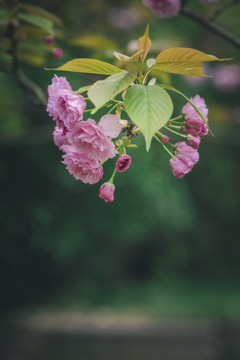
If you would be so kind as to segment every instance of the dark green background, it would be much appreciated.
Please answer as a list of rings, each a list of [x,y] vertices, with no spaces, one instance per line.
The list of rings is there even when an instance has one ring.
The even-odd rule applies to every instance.
[[[240,289],[239,284],[239,263],[240,245],[239,226],[240,180],[239,151],[240,141],[239,92],[226,93],[214,89],[211,79],[201,86],[192,86],[177,76],[172,76],[172,84],[191,97],[198,93],[204,97],[209,107],[209,121],[216,138],[209,135],[203,139],[200,148],[200,161],[184,179],[180,180],[173,177],[169,164],[169,157],[158,144],[153,143],[149,153],[145,152],[143,138],[137,139],[138,149],[131,149],[132,165],[126,173],[117,175],[116,182],[115,203],[106,203],[98,197],[99,185],[85,185],[68,174],[61,162],[61,153],[53,144],[51,136],[54,124],[44,109],[33,108],[11,75],[0,73],[1,139],[0,163],[1,199],[0,207],[1,217],[0,268],[2,277],[1,286],[1,308],[61,307],[111,306],[115,308],[129,307],[174,315],[198,315],[239,316]],[[139,1],[51,1],[33,1],[58,15],[63,19],[69,36],[102,34],[115,41],[123,53],[129,41],[142,35],[147,24],[150,23],[150,35],[159,51],[168,46],[179,46],[192,47],[220,57],[234,57],[237,64],[240,51],[181,15],[170,19],[159,20]],[[64,56],[61,61],[53,60],[49,54],[46,66],[59,65],[74,57],[95,57],[112,60],[109,53],[82,48],[71,47],[65,39],[57,42],[63,48]],[[139,14],[139,24],[129,29],[119,29],[109,23],[109,11],[114,7],[133,7]],[[22,64],[24,71],[46,90],[54,73]],[[222,24],[237,35],[239,15],[239,7],[220,19]],[[98,77],[71,73],[66,74],[74,89],[94,82]],[[185,103],[179,96],[173,96],[176,116]],[[209,11],[194,0],[189,4],[193,9],[205,12]],[[114,161],[106,166],[104,181],[109,179]]]

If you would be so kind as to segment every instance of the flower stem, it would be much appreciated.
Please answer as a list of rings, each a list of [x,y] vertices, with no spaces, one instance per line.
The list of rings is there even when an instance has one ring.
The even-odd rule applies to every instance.
[[[183,118],[183,115],[180,115],[174,118],[170,119],[169,118],[169,122],[173,122],[177,120],[179,120]]]
[[[113,181],[117,172],[117,171],[115,168],[111,177],[108,182],[112,184],[113,184]]]
[[[181,129],[181,126],[177,125],[173,125],[169,124],[168,126],[173,128],[180,129]]]
[[[114,105],[107,113],[108,114],[110,114],[118,105],[118,103]]]
[[[154,137],[161,145],[162,145],[165,150],[165,152],[166,150],[168,154],[172,157],[175,155],[170,152],[170,151],[161,141],[155,134]]]
[[[184,135],[175,131],[171,129],[166,126],[163,126],[166,130],[172,133],[181,137],[186,138],[186,135]]]

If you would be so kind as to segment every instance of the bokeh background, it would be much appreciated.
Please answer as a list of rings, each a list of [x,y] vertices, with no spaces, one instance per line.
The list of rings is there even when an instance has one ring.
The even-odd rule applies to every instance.
[[[63,59],[52,58],[51,52],[41,53],[43,36],[39,34],[39,42],[28,41],[35,50],[33,57],[25,56],[20,68],[46,92],[54,73],[44,70],[44,66],[57,66],[75,57],[92,57],[113,62],[112,52],[116,49],[129,54],[135,50],[136,39],[144,33],[146,25],[150,23],[150,36],[153,42],[152,57],[167,47],[192,47],[223,58],[235,58],[229,63],[207,65],[206,72],[216,76],[201,80],[173,75],[168,81],[190,97],[198,94],[206,99],[209,109],[209,121],[215,136],[207,135],[200,146],[200,160],[191,173],[181,180],[174,178],[170,169],[168,155],[154,142],[149,153],[145,152],[143,138],[137,139],[138,149],[131,149],[132,165],[127,172],[118,176],[116,182],[115,202],[107,204],[98,197],[99,185],[86,185],[72,178],[61,163],[61,154],[52,141],[53,122],[43,108],[34,107],[11,75],[0,71],[1,142],[0,161],[1,200],[0,207],[1,231],[0,254],[1,284],[1,337],[9,346],[4,359],[39,359],[34,355],[22,357],[17,353],[9,355],[13,342],[11,335],[16,322],[34,313],[50,313],[119,314],[123,316],[143,314],[156,319],[174,319],[178,325],[184,319],[206,319],[227,324],[239,324],[240,310],[240,269],[239,265],[240,245],[239,227],[240,181],[239,151],[240,143],[240,85],[239,50],[183,15],[159,20],[141,1],[75,0],[62,1],[35,0],[25,2],[44,7],[61,18],[65,26],[56,34],[56,42],[63,50]],[[217,22],[236,36],[240,36],[239,18],[240,6],[236,5],[220,17]],[[67,73],[67,77],[74,89],[87,85],[100,78],[93,75]],[[187,4],[190,9],[205,15],[214,10],[219,4],[202,5],[196,0],[192,0]],[[237,359],[239,349],[232,350],[227,336],[221,335],[222,342],[226,341],[230,350],[227,359]],[[185,103],[180,97],[173,95],[176,116]],[[104,170],[106,181],[111,172],[111,165]],[[86,37],[100,35],[102,39],[90,40]],[[61,358],[53,353],[48,359]],[[72,359],[69,351],[63,358]],[[70,40],[78,38],[75,44]]]

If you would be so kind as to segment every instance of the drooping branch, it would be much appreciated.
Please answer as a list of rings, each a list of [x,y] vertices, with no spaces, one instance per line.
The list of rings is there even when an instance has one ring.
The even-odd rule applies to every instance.
[[[214,21],[219,17],[227,10],[234,6],[234,5],[238,5],[236,4],[240,3],[240,0],[231,0],[218,9],[212,14],[208,17],[208,20],[212,22],[213,21]]]
[[[200,16],[187,9],[183,8],[181,10],[181,14],[197,22],[215,34],[226,40],[237,48],[240,49],[240,39],[236,37],[219,26],[213,23],[211,17],[207,19]],[[213,20],[223,12],[223,10],[219,13],[215,13],[215,15],[213,16]],[[239,2],[239,0],[235,2]]]

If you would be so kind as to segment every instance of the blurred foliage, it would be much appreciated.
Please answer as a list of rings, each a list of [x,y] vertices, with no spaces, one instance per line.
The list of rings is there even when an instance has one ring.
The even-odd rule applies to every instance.
[[[171,76],[171,83],[190,97],[198,93],[205,98],[210,110],[210,123],[216,137],[209,136],[203,139],[200,149],[200,162],[186,178],[179,180],[172,177],[167,157],[155,142],[150,153],[145,152],[143,142],[138,140],[139,150],[132,152],[133,162],[127,173],[119,174],[114,204],[105,204],[98,196],[98,186],[83,185],[68,174],[61,163],[61,154],[50,139],[54,124],[45,111],[31,106],[12,75],[0,72],[1,135],[0,176],[2,193],[0,208],[1,228],[0,269],[3,276],[1,307],[17,307],[29,304],[57,303],[60,298],[75,298],[75,302],[90,301],[96,304],[102,299],[123,299],[129,288],[129,299],[144,298],[160,305],[167,302],[164,291],[173,285],[176,301],[180,284],[188,282],[190,292],[200,286],[196,298],[202,297],[204,286],[214,290],[218,283],[224,290],[219,293],[234,302],[235,296],[239,296],[239,256],[240,248],[238,223],[240,198],[239,184],[240,180],[239,155],[240,138],[239,93],[219,91],[210,78],[200,83],[181,79],[176,75]],[[153,43],[152,53],[156,55],[168,46],[188,46],[222,57],[232,57],[239,60],[239,52],[224,41],[181,16],[159,20],[139,1],[82,0],[58,1],[58,6],[46,0],[26,1],[26,3],[43,7],[64,21],[65,28],[56,33],[58,44],[64,48],[62,61],[53,58],[44,44],[44,65],[50,67],[57,66],[75,57],[91,57],[108,60],[113,59],[112,46],[116,43],[119,51],[126,53],[126,42],[128,55],[134,51],[134,42],[145,29],[147,23],[151,23],[150,32]],[[31,79],[46,90],[53,74],[22,62],[21,67]],[[69,74],[68,78],[74,89],[87,85],[100,77],[83,74]],[[116,20],[118,13],[126,9],[135,14],[133,25],[129,31],[129,23],[121,27]],[[43,44],[36,43],[37,37],[42,40],[46,34],[36,32],[32,40],[25,44],[36,48],[36,53],[41,52]],[[239,10],[231,13],[231,26],[238,32]],[[178,95],[173,95],[176,115],[184,103]],[[192,0],[201,11],[208,11],[205,7]],[[230,14],[221,22],[230,23]],[[210,299],[205,305],[214,308]],[[214,72],[215,64],[207,71]],[[99,48],[99,43],[104,44],[104,50]],[[154,284],[150,290],[148,283]]]

